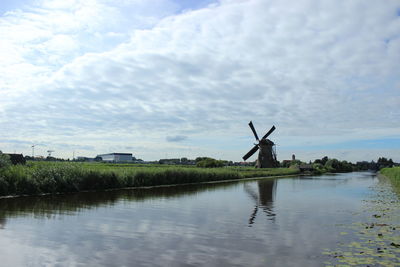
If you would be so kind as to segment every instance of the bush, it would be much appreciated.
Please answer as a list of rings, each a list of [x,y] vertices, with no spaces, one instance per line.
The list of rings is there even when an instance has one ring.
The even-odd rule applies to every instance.
[[[327,169],[320,163],[313,163],[312,166],[314,170],[313,169],[313,173],[318,175],[327,172]]]
[[[3,168],[5,168],[11,165],[11,161],[9,155],[3,154],[0,150],[0,169]]]
[[[224,166],[224,162],[220,160],[216,160],[211,158],[207,158],[197,162],[196,165],[198,167],[206,168],[210,168],[223,167]]]

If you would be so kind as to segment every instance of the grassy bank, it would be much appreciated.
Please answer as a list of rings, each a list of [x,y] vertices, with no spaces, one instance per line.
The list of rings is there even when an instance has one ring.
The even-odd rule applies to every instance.
[[[382,174],[387,177],[391,180],[393,186],[397,192],[398,193],[400,194],[400,167],[394,167],[392,168],[384,168],[379,172]]]
[[[262,169],[256,170],[253,168],[200,168],[179,166],[153,165],[106,164],[96,163],[77,163],[55,162],[30,162],[26,165],[22,165],[10,166],[0,169],[0,196],[13,195],[31,195],[47,193],[53,194],[58,193],[74,192],[111,189],[121,188],[193,183],[241,179],[245,178],[297,174],[297,170],[284,168],[280,169]]]

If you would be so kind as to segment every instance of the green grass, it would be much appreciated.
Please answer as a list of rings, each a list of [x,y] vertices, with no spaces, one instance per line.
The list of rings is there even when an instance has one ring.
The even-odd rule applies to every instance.
[[[298,173],[296,170],[284,168],[270,169],[262,169],[231,167],[217,168],[198,168],[191,166],[157,165],[115,164],[93,163],[42,162],[28,162],[25,166],[21,165],[11,166],[0,169],[0,196],[13,195],[31,195],[47,193],[53,194],[58,193],[87,191],[111,189],[129,187],[138,187],[206,182],[215,181],[232,180],[244,178],[273,176],[294,174]]]
[[[394,167],[392,168],[384,168],[380,170],[381,174],[382,174],[390,179],[394,188],[395,188],[396,192],[400,194],[400,167]]]

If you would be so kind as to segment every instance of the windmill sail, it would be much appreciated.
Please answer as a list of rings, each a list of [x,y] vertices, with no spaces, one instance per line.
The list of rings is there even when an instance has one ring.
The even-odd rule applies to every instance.
[[[246,160],[254,154],[259,148],[258,144],[257,146],[256,144],[247,154],[243,156],[243,160]]]
[[[259,141],[259,138],[253,125],[252,121],[250,121],[249,125],[257,141]]]

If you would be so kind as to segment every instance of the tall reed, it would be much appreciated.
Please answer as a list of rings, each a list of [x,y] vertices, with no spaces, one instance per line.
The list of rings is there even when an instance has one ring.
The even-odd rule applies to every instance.
[[[11,166],[0,170],[0,196],[11,195],[30,195],[48,193],[60,193],[110,189],[128,187],[137,187],[193,183],[239,179],[249,177],[255,177],[292,174],[294,170],[284,169],[265,169],[261,170],[233,168],[201,168],[177,166],[153,166],[149,165],[145,166],[137,167],[133,165],[126,165],[74,163],[68,163],[64,162],[60,163],[40,162],[42,163],[29,163],[25,166],[21,165]]]
[[[384,168],[380,170],[380,173],[389,178],[390,179],[393,186],[398,194],[400,195],[400,167],[395,167],[391,168]]]

